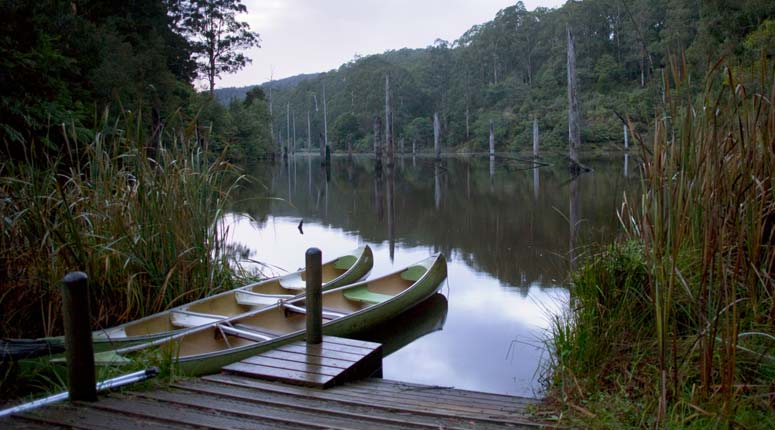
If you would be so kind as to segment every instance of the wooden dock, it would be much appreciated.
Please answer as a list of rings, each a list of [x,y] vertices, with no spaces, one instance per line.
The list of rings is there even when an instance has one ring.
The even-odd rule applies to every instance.
[[[0,429],[56,429],[71,428],[88,430],[151,429],[364,429],[462,429],[533,428],[542,426],[529,419],[526,408],[538,402],[532,399],[414,384],[366,377],[381,372],[381,344],[324,336],[322,344],[293,343],[224,367],[223,373],[180,381],[162,389],[104,394],[95,402],[63,402],[0,419]]]
[[[376,343],[323,335],[323,343],[311,345],[301,341],[279,347],[258,355],[224,367],[225,372],[247,376],[258,379],[284,382],[290,384],[326,388],[346,382],[365,378],[381,371],[382,347]]]
[[[360,429],[461,429],[536,428],[541,426],[531,421],[525,410],[537,400],[500,395],[421,385],[371,378],[325,390],[261,381],[239,375],[219,374],[175,383],[167,389],[143,392],[112,393],[100,397],[99,402],[66,402],[26,412],[0,421],[0,428],[27,429],[33,430],[71,428],[95,430],[140,429]]]

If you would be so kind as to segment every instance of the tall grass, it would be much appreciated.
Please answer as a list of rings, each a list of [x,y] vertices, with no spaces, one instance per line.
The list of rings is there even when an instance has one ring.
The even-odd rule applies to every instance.
[[[0,164],[0,211],[2,218],[0,242],[0,335],[12,338],[61,334],[59,282],[67,271],[82,270],[89,274],[94,327],[104,327],[136,318],[231,286],[233,271],[225,244],[225,230],[220,220],[229,192],[238,180],[233,168],[221,159],[208,160],[197,143],[195,129],[185,123],[169,128],[156,140],[145,131],[140,118],[129,113],[109,124],[106,113],[100,130],[90,133],[63,126],[59,132],[65,140],[65,148],[58,159],[32,160],[21,163],[4,162]]]
[[[570,315],[556,320],[553,365],[557,385],[572,384],[583,398],[584,391],[630,392],[648,411],[638,424],[650,422],[665,426],[702,420],[724,426],[739,424],[750,411],[770,417],[752,424],[773,425],[772,410],[775,392],[775,210],[775,72],[763,58],[755,72],[739,73],[719,63],[706,78],[703,96],[692,102],[686,66],[675,60],[665,76],[665,109],[656,119],[648,145],[641,136],[636,136],[644,147],[643,193],[638,205],[625,205],[620,214],[629,240],[639,244],[625,254],[643,260],[644,277],[634,284],[604,275],[627,266],[617,259],[621,245],[593,260],[575,276],[577,303]],[[599,374],[600,368],[615,364],[625,374]],[[596,338],[583,338],[588,333],[603,333]],[[618,302],[605,299],[615,294],[622,299]],[[573,390],[566,390],[566,397],[575,395]]]

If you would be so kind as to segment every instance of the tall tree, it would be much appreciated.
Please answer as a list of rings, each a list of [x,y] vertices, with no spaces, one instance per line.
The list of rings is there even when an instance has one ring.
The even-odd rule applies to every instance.
[[[260,47],[260,38],[258,32],[252,32],[248,24],[237,20],[237,15],[248,11],[240,0],[181,0],[176,3],[182,30],[192,43],[196,57],[199,76],[207,79],[211,96],[213,93],[216,79],[223,73],[232,73],[238,71],[251,62],[241,51],[253,47]]]

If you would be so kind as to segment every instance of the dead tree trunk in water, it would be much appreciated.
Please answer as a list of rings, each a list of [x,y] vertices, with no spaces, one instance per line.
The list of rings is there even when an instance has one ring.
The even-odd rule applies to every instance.
[[[290,150],[291,134],[290,111],[290,106],[288,102],[287,106],[286,129],[286,148],[285,152],[286,156],[290,155]]]
[[[385,134],[387,153],[387,164],[389,167],[394,165],[394,153],[392,129],[392,114],[390,106],[389,75],[386,74],[385,79],[385,113],[386,117]]]
[[[319,148],[321,160],[321,165],[325,165],[326,163],[325,150],[325,142],[324,137],[321,132],[319,138]]]
[[[489,155],[490,157],[494,157],[495,153],[495,146],[494,129],[493,122],[491,119],[490,123],[489,136]]]
[[[311,152],[311,144],[312,146],[311,139],[311,130],[310,113],[308,109],[307,114],[307,125],[308,137],[307,148],[308,152]]]
[[[435,156],[437,160],[441,158],[440,135],[440,125],[437,111],[434,115],[433,123],[434,133],[434,146]]]
[[[323,102],[324,124],[324,142],[325,148],[328,148],[327,121],[327,107],[326,96],[325,85],[323,85]],[[327,160],[326,163],[327,165]]]
[[[470,115],[469,108],[467,105],[465,113],[466,129],[466,142],[468,142],[470,138]]]
[[[578,150],[581,144],[580,119],[579,105],[577,93],[575,52],[575,46],[572,33],[569,27],[567,27],[567,71],[568,93],[568,104],[569,147],[570,167],[571,171],[578,172],[581,168],[578,159]]]
[[[629,146],[628,133],[628,128],[626,124],[623,126],[624,134],[624,146],[625,150],[628,150]]]
[[[296,136],[295,113],[295,110],[292,114],[292,126],[293,132],[292,147],[291,154],[295,154],[296,149],[297,145]]]
[[[382,153],[380,135],[381,121],[379,115],[374,117],[373,130],[374,138],[375,164],[375,168],[380,171],[382,167]]]
[[[533,156],[534,158],[538,158],[539,154],[539,129],[538,125],[537,116],[534,116],[533,123]]]

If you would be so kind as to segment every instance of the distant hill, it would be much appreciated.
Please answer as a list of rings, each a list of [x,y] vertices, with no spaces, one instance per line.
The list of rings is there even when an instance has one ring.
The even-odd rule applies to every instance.
[[[270,85],[273,89],[288,90],[293,88],[305,80],[315,78],[319,76],[319,73],[313,73],[311,74],[302,74],[264,83],[258,85],[263,87],[267,92]],[[251,86],[219,88],[215,90],[216,99],[222,104],[227,105],[234,99],[241,100],[245,98],[247,92],[257,85],[249,85]]]

